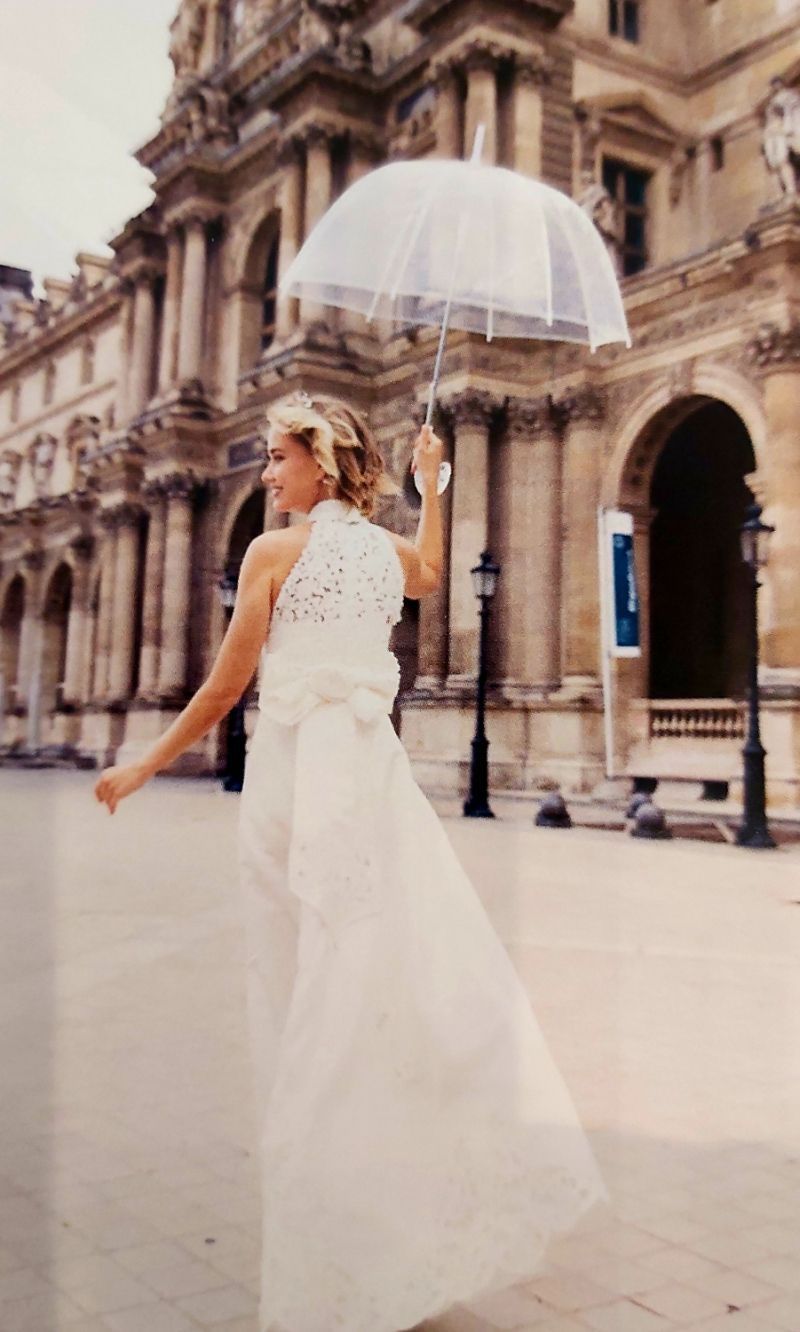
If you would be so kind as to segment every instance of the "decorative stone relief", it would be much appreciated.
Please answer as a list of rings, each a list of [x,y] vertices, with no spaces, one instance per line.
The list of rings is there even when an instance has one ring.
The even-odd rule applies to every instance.
[[[770,79],[770,95],[765,107],[762,143],[762,151],[768,170],[776,177],[782,197],[797,197],[800,178],[800,91],[787,85],[779,75]]]
[[[14,506],[21,463],[21,457],[11,449],[5,449],[0,456],[0,511],[4,513],[10,512]]]
[[[42,432],[36,436],[29,448],[28,455],[31,467],[36,497],[40,498],[48,493],[57,445],[57,441],[52,435]]]

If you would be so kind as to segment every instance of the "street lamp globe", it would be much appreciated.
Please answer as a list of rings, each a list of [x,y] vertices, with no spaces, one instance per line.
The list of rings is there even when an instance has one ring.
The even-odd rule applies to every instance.
[[[774,532],[775,528],[761,521],[762,507],[755,502],[747,507],[745,520],[740,529],[742,557],[745,563],[754,571],[763,567],[767,563],[770,537]]]
[[[489,601],[494,595],[501,568],[493,562],[488,551],[483,551],[480,557],[480,562],[470,570],[475,594],[478,599]]]
[[[224,609],[228,610],[232,610],[235,605],[237,588],[237,578],[230,570],[226,570],[218,582],[218,591],[221,603]]]

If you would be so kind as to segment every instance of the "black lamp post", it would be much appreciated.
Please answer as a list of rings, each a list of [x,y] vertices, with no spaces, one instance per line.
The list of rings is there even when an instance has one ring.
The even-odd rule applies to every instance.
[[[488,551],[483,551],[480,557],[480,563],[470,570],[476,597],[480,600],[479,668],[477,690],[476,729],[472,744],[469,794],[463,806],[464,816],[490,818],[495,816],[488,804],[488,743],[485,732],[485,705],[489,607],[495,591],[501,568],[492,561]]]
[[[228,714],[226,722],[226,750],[225,769],[223,773],[223,790],[241,793],[244,778],[246,747],[246,733],[244,721],[244,695],[234,705]],[[219,582],[218,587],[221,603],[229,619],[235,605],[238,575],[229,569],[223,575]]]
[[[749,628],[750,634],[748,672],[748,719],[746,739],[742,752],[744,761],[744,819],[736,834],[737,845],[758,849],[774,848],[776,844],[769,831],[766,820],[765,751],[760,739],[758,670],[759,652],[757,598],[759,585],[758,571],[766,562],[769,538],[775,529],[761,522],[761,508],[756,502],[748,506],[741,530],[742,555],[749,574],[750,605]]]

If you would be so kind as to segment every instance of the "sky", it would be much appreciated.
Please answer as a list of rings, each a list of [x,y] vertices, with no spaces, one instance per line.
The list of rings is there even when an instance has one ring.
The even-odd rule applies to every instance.
[[[44,276],[67,277],[76,271],[75,254],[82,250],[111,256],[107,241],[153,200],[152,177],[131,154],[155,132],[171,84],[172,67],[168,58],[169,26],[179,0],[0,0],[0,262],[31,270],[40,295]]]

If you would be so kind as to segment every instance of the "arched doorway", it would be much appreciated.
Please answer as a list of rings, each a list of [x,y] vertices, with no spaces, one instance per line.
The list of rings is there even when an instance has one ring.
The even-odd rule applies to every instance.
[[[13,577],[6,591],[0,615],[0,670],[3,676],[3,692],[2,714],[0,718],[0,742],[2,742],[2,729],[5,715],[12,711],[20,701],[17,692],[22,634],[22,626],[25,608],[25,585],[22,576],[18,574]]]
[[[739,529],[752,496],[744,478],[757,466],[750,437],[740,417],[724,403],[707,400],[689,411],[666,438],[652,473],[650,501],[654,515],[650,532],[649,661],[649,696],[654,699],[742,698],[746,688],[747,622],[747,585],[741,557]]]
[[[254,367],[275,338],[276,330],[279,235],[279,220],[277,214],[270,214],[259,226],[252,240],[245,265],[241,288],[240,372]]]
[[[50,579],[44,601],[43,618],[41,697],[42,716],[51,713],[61,704],[66,664],[68,622],[72,595],[72,570],[68,564],[62,562],[56,569]]]
[[[225,781],[235,780],[237,784],[226,789],[239,789],[246,735],[245,718],[248,708],[254,700],[257,670],[248,683],[242,696],[219,730],[216,771],[218,775],[225,774]],[[264,512],[265,494],[263,488],[259,487],[250,494],[241,505],[236,515],[229,538],[223,567],[225,576],[235,584],[246,551],[252,541],[264,532]],[[232,614],[232,607],[224,611],[228,621]]]

